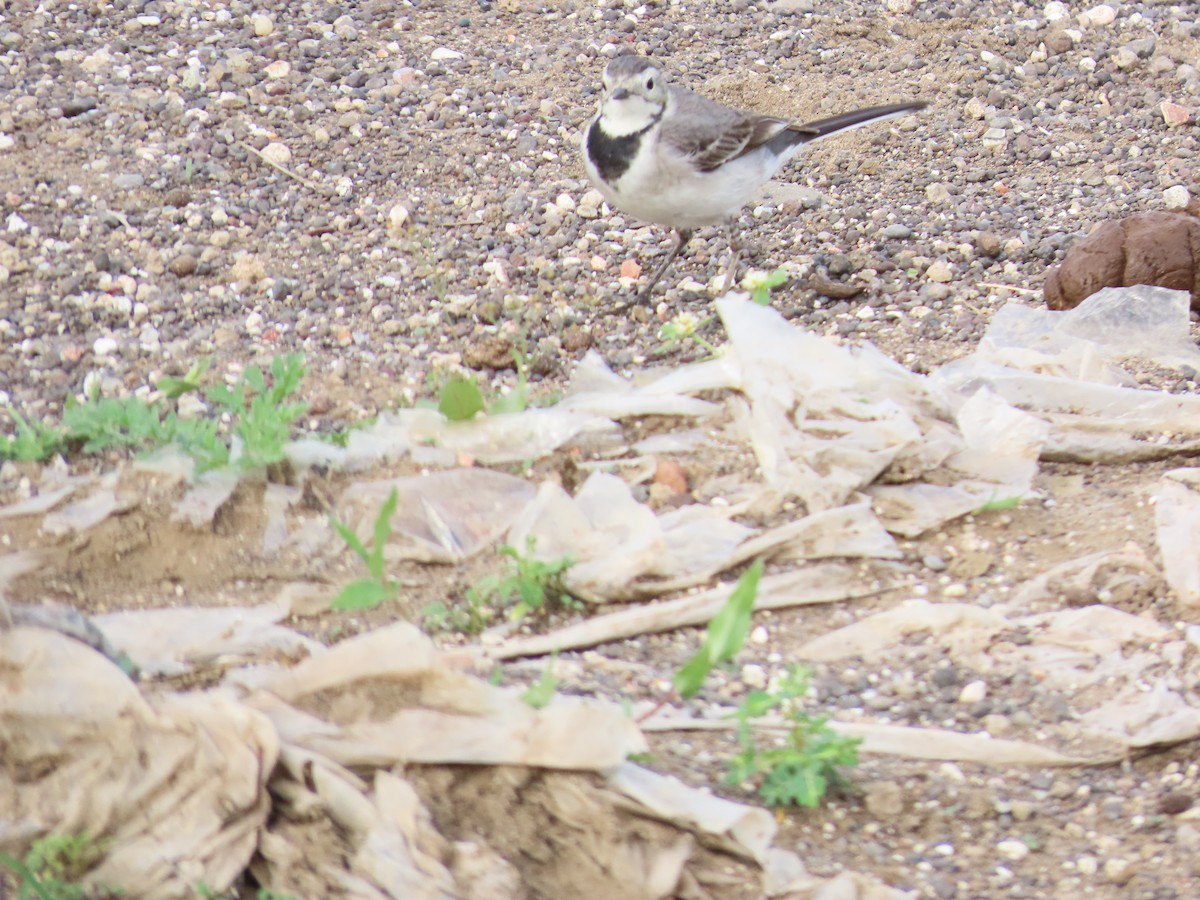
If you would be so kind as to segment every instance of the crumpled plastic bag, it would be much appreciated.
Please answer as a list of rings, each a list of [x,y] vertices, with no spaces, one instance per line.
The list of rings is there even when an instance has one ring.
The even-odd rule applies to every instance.
[[[729,559],[739,544],[755,531],[733,521],[720,511],[706,506],[686,506],[660,516],[634,498],[628,484],[614,475],[598,472],[591,474],[573,498],[553,482],[542,483],[535,501],[515,520],[508,539],[510,544],[523,549],[532,537],[535,557],[549,561],[569,554],[576,562],[564,574],[564,585],[575,596],[595,602],[630,599],[640,595],[635,583],[642,579],[663,579],[693,576],[699,581],[733,562]]]
[[[1155,508],[1157,542],[1161,552],[1165,579],[1183,604],[1190,606],[1200,605],[1200,468],[1182,468],[1164,473]]]
[[[337,504],[337,516],[367,544],[371,543],[374,521],[393,488],[397,491],[397,504],[390,521],[391,538],[385,551],[385,558],[444,563],[458,563],[480,552],[502,535],[520,512],[534,497],[535,489],[527,480],[488,469],[470,467],[451,469],[425,475],[356,483],[343,492]]]
[[[86,875],[87,883],[123,889],[127,896],[154,898],[192,898],[198,882],[223,891],[247,867],[271,808],[266,786],[280,749],[276,733],[266,717],[222,693],[143,695],[132,681],[99,653],[58,633],[37,627],[0,631],[0,654],[7,683],[0,700],[0,848],[20,859],[32,841],[48,834],[89,834],[104,850],[103,860]]]
[[[1039,310],[1009,303],[996,314],[975,354],[942,366],[931,377],[931,384],[959,402],[985,386],[1014,406],[1042,418],[1051,426],[1042,458],[1090,462],[1120,462],[1161,457],[1200,448],[1200,396],[1141,390],[1120,364],[1129,359],[1193,371],[1200,369],[1200,353],[1189,338],[1188,294],[1145,285],[1101,290],[1070,311]]]

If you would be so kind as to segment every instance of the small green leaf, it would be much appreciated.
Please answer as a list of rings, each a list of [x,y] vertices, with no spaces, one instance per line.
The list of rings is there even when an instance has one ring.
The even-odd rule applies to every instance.
[[[461,377],[453,377],[442,388],[438,406],[439,411],[449,420],[453,422],[468,421],[484,409],[485,405],[481,391],[473,379]]]
[[[368,563],[370,555],[365,546],[354,531],[331,515],[330,523],[337,533],[350,548],[364,563]]]
[[[677,692],[685,699],[693,697],[700,689],[711,670],[713,664],[710,657],[702,650],[694,655],[678,670],[673,678],[673,684]]]
[[[172,376],[164,376],[159,379],[156,386],[169,399],[177,399],[186,393],[199,391],[201,379],[211,366],[212,359],[208,358],[203,358],[192,365],[187,373],[181,378],[176,378]]]
[[[532,685],[522,694],[521,699],[528,705],[534,709],[541,709],[549,704],[557,690],[559,682],[552,672],[555,656],[552,656],[549,662],[543,671],[539,681]]]
[[[1017,507],[1023,499],[1021,495],[1017,495],[1008,497],[990,500],[973,512],[976,514],[990,512],[1007,510]]]
[[[373,543],[370,559],[372,576],[382,577],[384,553],[386,546],[391,534],[391,520],[398,503],[398,489],[394,486],[380,509],[373,526]]]
[[[743,645],[749,632],[758,586],[763,570],[763,562],[760,558],[740,578],[729,599],[708,626],[708,641],[711,645],[713,662],[722,662],[733,658]]]
[[[373,608],[390,599],[395,593],[393,586],[372,578],[363,578],[352,582],[343,587],[331,604],[331,608],[337,610],[357,610]]]

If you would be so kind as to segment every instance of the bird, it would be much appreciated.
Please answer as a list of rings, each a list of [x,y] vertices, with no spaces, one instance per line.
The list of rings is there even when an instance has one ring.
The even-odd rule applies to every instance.
[[[808,143],[860,126],[909,114],[928,106],[921,100],[864,108],[801,124],[728,107],[686,88],[671,84],[662,68],[648,58],[630,55],[613,58],[604,69],[598,110],[584,127],[580,149],[588,178],[610,205],[640,220],[673,229],[677,242],[636,299],[643,303],[699,227],[727,223],[781,167]],[[731,260],[723,290],[731,288],[740,258],[740,242],[731,234]]]

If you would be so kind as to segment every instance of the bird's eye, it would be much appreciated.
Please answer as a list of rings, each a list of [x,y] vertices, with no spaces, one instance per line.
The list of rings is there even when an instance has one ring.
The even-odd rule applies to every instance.
[[[653,77],[646,80],[646,89],[649,91],[653,91],[655,86],[655,81]]]

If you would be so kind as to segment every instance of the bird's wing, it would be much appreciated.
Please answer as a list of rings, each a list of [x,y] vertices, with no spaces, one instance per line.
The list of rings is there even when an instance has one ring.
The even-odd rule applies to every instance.
[[[743,113],[715,102],[685,89],[676,88],[671,91],[674,109],[664,120],[661,139],[681,154],[691,158],[701,171],[710,171],[768,142],[790,125],[786,120]]]

